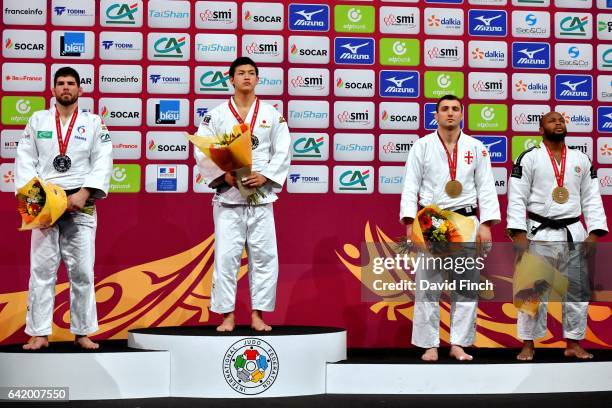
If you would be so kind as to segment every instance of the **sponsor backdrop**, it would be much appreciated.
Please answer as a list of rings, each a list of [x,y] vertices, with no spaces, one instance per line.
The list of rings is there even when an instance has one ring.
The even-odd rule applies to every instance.
[[[275,324],[315,324],[347,327],[350,346],[408,347],[413,313],[410,295],[367,303],[361,300],[361,242],[390,240],[403,234],[398,217],[404,162],[414,141],[434,129],[434,100],[449,92],[465,99],[465,131],[483,141],[493,162],[500,201],[505,213],[508,170],[519,153],[536,143],[539,116],[553,108],[565,115],[572,136],[567,142],[588,154],[596,167],[608,212],[612,214],[612,2],[608,0],[475,0],[349,1],[330,5],[317,0],[300,3],[278,2],[95,0],[3,0],[0,197],[1,228],[0,343],[22,341],[28,282],[29,233],[16,232],[19,222],[13,195],[13,162],[19,136],[30,114],[53,103],[50,93],[52,75],[59,66],[71,65],[81,72],[84,95],[80,106],[101,115],[111,131],[115,160],[110,197],[98,205],[96,288],[101,328],[98,338],[122,338],[130,327],[217,323],[219,318],[208,313],[212,264],[213,229],[209,190],[196,169],[192,150],[182,133],[193,132],[207,111],[226,101],[233,91],[228,79],[228,65],[237,55],[251,56],[261,67],[258,94],[285,115],[292,132],[293,163],[283,194],[275,206],[281,264],[277,309],[268,319]],[[515,310],[510,303],[480,303],[478,346],[515,346]],[[606,348],[612,345],[611,308],[606,302],[591,306],[587,345]],[[64,270],[59,275],[54,321],[56,338],[68,338],[68,287]],[[560,305],[551,308],[551,331],[542,344],[560,346]],[[241,321],[248,320],[247,278],[240,280],[238,314]],[[443,304],[442,338],[448,339],[448,304]],[[504,242],[505,222],[495,228],[495,241]]]

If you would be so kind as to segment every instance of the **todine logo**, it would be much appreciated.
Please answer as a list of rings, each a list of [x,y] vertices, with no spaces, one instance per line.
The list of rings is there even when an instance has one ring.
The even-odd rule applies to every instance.
[[[259,338],[246,338],[238,341],[230,346],[225,353],[223,360],[223,376],[230,387],[237,392],[246,395],[257,395],[267,390],[274,384],[279,372],[279,361],[277,353],[271,345],[265,341]]]
[[[314,31],[325,32],[329,31],[329,20],[330,18],[328,5],[295,4],[289,4],[289,29],[293,31]]]
[[[512,64],[513,68],[544,69],[550,69],[550,44],[546,43],[538,43],[516,42],[512,44]]]
[[[555,99],[562,101],[591,101],[593,92],[593,78],[589,75],[560,75],[555,75]]]
[[[334,39],[335,63],[338,64],[361,64],[372,65],[374,62],[374,39],[370,38],[359,38],[337,37]]]
[[[507,15],[505,11],[487,10],[475,10],[471,9],[468,13],[469,34],[473,36],[498,36],[505,37],[507,34]]]
[[[382,70],[380,73],[380,81],[379,88],[380,96],[385,97],[396,97],[413,98],[419,96],[419,75],[418,71],[398,71]]]

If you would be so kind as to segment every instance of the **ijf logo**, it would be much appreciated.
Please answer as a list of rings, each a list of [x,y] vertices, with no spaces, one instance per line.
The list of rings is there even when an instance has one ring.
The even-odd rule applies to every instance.
[[[592,14],[581,14],[558,12],[555,15],[555,36],[558,38],[575,37],[573,38],[592,39]]]
[[[555,99],[562,101],[591,101],[593,92],[593,80],[591,75],[555,75]]]
[[[550,69],[550,44],[546,43],[538,43],[516,42],[512,44],[512,64],[513,68],[542,69]]]
[[[469,34],[473,36],[498,36],[505,37],[507,34],[507,15],[505,11],[487,10],[469,10],[468,16],[469,26]]]
[[[400,71],[382,70],[380,73],[380,81],[379,88],[380,96],[385,97],[396,97],[413,98],[419,96],[419,75],[418,71]]]
[[[374,62],[374,39],[370,38],[361,38],[339,37],[334,38],[334,58],[336,64],[363,64],[372,65]]]
[[[255,395],[263,392],[270,388],[278,377],[279,369],[279,361],[277,353],[271,345],[262,339],[256,338],[245,338],[231,345],[226,352],[223,358],[223,375],[229,386],[237,392],[247,395]]]
[[[612,106],[606,106],[604,107],[599,107],[597,111],[598,123],[597,127],[599,132],[612,132]]]
[[[329,31],[329,6],[325,5],[297,4],[289,4],[289,29],[293,31],[314,31],[325,32]]]
[[[107,6],[105,10],[105,19],[101,24],[106,26],[111,25],[123,25],[142,26],[142,17],[140,11],[142,7],[141,2],[124,2],[106,1]],[[106,3],[102,3],[103,6]]]
[[[485,147],[490,158],[492,163],[505,163],[507,160],[507,138],[504,136],[473,136],[482,142]]]

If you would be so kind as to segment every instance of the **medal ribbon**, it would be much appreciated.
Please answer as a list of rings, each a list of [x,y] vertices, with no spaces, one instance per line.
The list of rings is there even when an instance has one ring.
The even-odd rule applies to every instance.
[[[58,141],[60,155],[65,155],[73,128],[77,118],[78,114],[78,107],[74,112],[70,121],[69,126],[67,132],[66,138],[64,141],[63,139],[61,127],[61,121],[59,112],[56,107],[56,113],[55,117],[56,121],[56,129]]]
[[[457,166],[458,144],[458,139],[454,147],[452,158],[445,144],[439,134],[438,135],[438,136],[446,153],[448,161],[449,167],[450,178],[454,181],[456,178]]]
[[[552,163],[554,172],[558,187],[563,187],[564,182],[564,178],[566,163],[566,158],[567,148],[564,144],[561,161],[561,169],[559,170],[555,159],[550,149],[545,145],[549,156]]]
[[[250,125],[250,129],[251,135],[255,134],[253,132],[257,118],[259,109],[259,100],[257,97],[255,104],[254,112],[252,118]],[[228,101],[228,105],[230,110],[236,119],[239,123],[239,124],[243,124],[245,123],[236,110],[233,106],[230,99],[230,101]]]

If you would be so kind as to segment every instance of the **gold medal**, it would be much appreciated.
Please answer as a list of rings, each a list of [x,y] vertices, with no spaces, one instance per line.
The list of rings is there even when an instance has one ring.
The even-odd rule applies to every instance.
[[[459,181],[455,180],[451,180],[446,183],[445,187],[445,191],[447,195],[451,198],[455,198],[459,196],[461,196],[460,195],[462,191],[462,185]]]
[[[556,203],[563,204],[567,202],[569,198],[569,192],[567,188],[563,186],[559,187],[560,186],[553,188],[552,197],[553,199]]]

